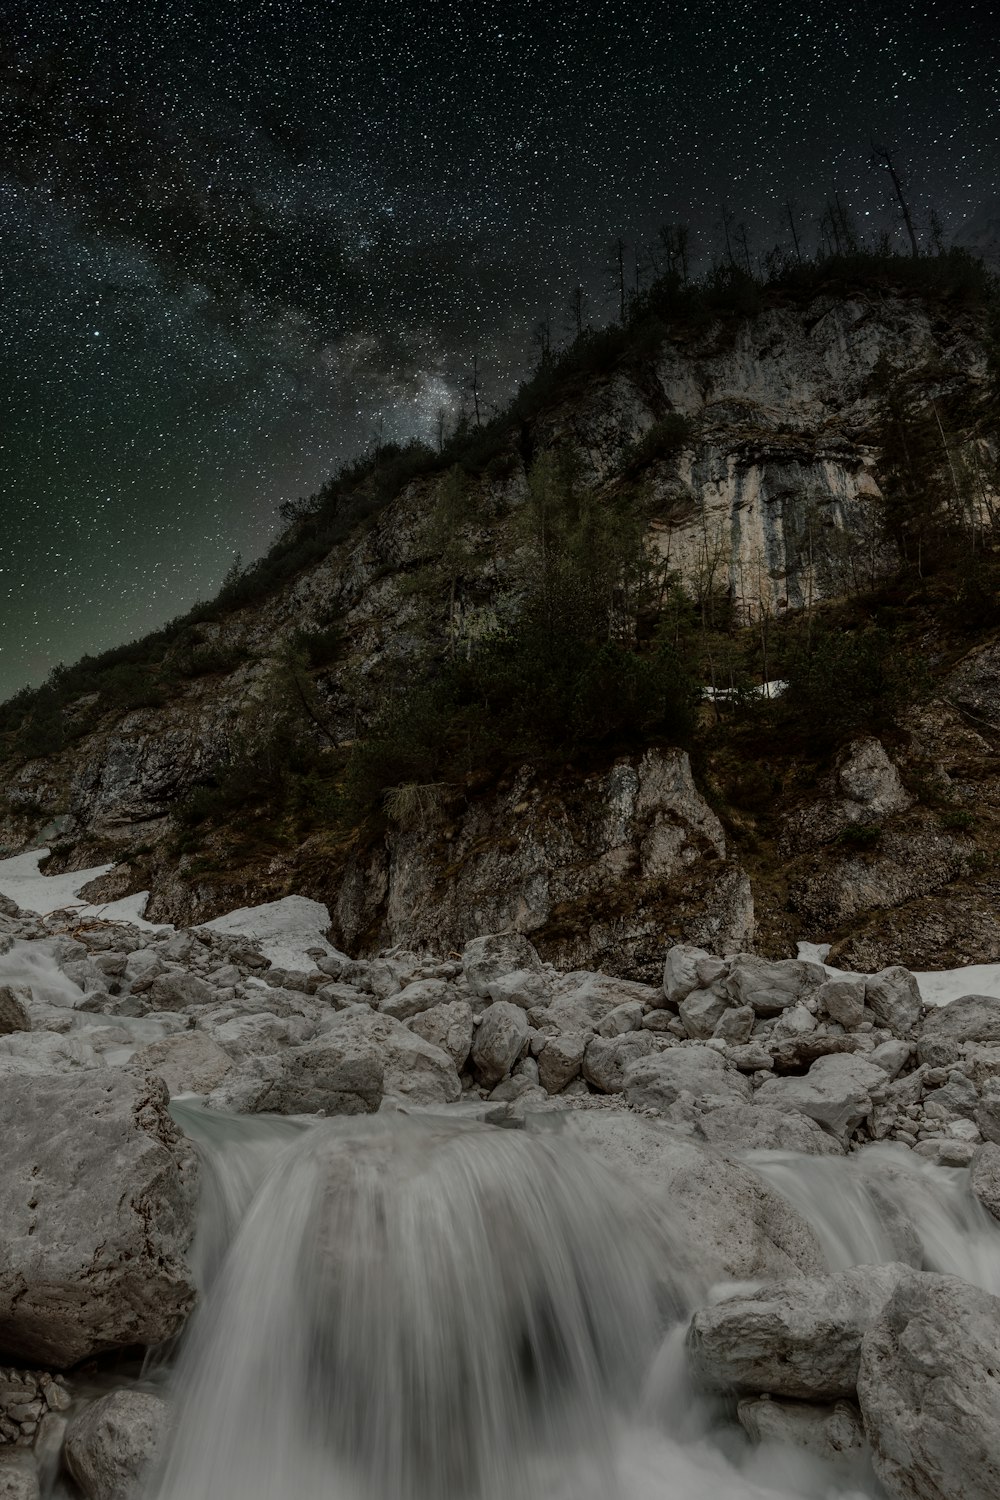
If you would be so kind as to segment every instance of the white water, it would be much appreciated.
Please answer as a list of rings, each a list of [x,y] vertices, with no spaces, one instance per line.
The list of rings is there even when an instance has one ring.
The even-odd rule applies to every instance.
[[[677,1273],[661,1232],[646,1216],[639,1190],[617,1179],[559,1134],[507,1131],[451,1120],[394,1116],[319,1122],[220,1117],[184,1101],[173,1107],[199,1146],[205,1169],[196,1263],[205,1298],[173,1372],[179,1421],[164,1468],[146,1483],[146,1500],[525,1500],[856,1500],[879,1493],[863,1461],[834,1466],[773,1444],[750,1447],[725,1405],[696,1398],[687,1382],[682,1339],[690,1309],[712,1289]],[[875,1260],[905,1259],[1000,1290],[1000,1232],[967,1192],[966,1173],[933,1167],[900,1148],[875,1148],[846,1160],[759,1154],[751,1162],[815,1224],[832,1269]]]

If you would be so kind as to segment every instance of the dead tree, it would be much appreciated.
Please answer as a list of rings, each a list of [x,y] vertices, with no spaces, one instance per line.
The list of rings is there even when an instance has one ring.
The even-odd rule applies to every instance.
[[[733,217],[727,205],[723,202],[722,209],[722,221],[725,239],[727,257],[729,264],[732,269],[736,269],[736,264],[733,253],[730,231],[733,221]]]
[[[891,153],[886,147],[878,147],[872,140],[872,151],[871,164],[875,166],[884,165],[889,172],[895,192],[910,241],[913,258],[919,258],[919,250],[909,206]]]
[[[566,306],[570,330],[575,338],[581,338],[584,331],[586,312],[586,298],[582,286],[578,285],[572,289],[569,295]]]
[[[786,209],[794,246],[797,261],[800,266],[802,263],[802,257],[800,245],[794,217],[794,206],[790,199],[786,203]]]
[[[476,427],[481,429],[481,410],[480,401],[482,389],[480,381],[480,374],[478,368],[478,355],[474,355],[472,371],[469,386],[469,392],[472,396]]]

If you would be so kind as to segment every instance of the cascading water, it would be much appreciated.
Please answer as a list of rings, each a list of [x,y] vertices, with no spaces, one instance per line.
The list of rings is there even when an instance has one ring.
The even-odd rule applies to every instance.
[[[301,1122],[221,1117],[183,1102],[174,1108],[207,1163],[196,1262],[206,1294],[173,1374],[179,1415],[164,1466],[146,1485],[146,1500],[598,1500],[856,1500],[879,1493],[862,1461],[840,1467],[772,1444],[749,1447],[723,1405],[697,1398],[687,1381],[682,1338],[690,1307],[711,1294],[665,1241],[661,1219],[647,1215],[640,1189],[622,1181],[557,1132],[518,1132],[430,1117]],[[860,1262],[903,1258],[998,1289],[1000,1234],[969,1194],[964,1173],[929,1166],[902,1149],[874,1148],[847,1159],[760,1155],[751,1162],[814,1223],[833,1269]]]
[[[248,1500],[287,1494],[306,1500],[334,1494],[386,1497],[505,1496],[524,1492],[527,1473],[554,1462],[564,1465],[585,1449],[598,1469],[611,1452],[615,1409],[632,1404],[665,1320],[677,1310],[657,1266],[657,1244],[639,1204],[610,1174],[563,1144],[482,1126],[390,1117],[320,1125],[280,1156],[262,1184],[235,1238],[224,1273],[181,1361],[187,1387],[178,1441],[156,1494],[166,1500],[193,1500],[196,1495]]]

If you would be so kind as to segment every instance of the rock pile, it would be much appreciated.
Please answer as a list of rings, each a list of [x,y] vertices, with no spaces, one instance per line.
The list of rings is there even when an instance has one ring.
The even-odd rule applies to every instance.
[[[194,1231],[197,1161],[166,1109],[170,1095],[197,1093],[219,1110],[327,1115],[464,1104],[489,1121],[517,1125],[530,1115],[558,1111],[587,1150],[644,1185],[677,1267],[692,1267],[692,1286],[726,1278],[764,1285],[697,1311],[687,1339],[692,1372],[703,1389],[737,1396],[739,1419],[754,1440],[775,1439],[850,1462],[868,1445],[883,1484],[901,1500],[993,1495],[1000,1472],[989,1444],[1000,1413],[995,1354],[1000,1342],[1000,1303],[961,1282],[893,1264],[829,1274],[816,1233],[791,1204],[732,1154],[769,1147],[833,1157],[889,1140],[938,1165],[970,1168],[968,1183],[985,1210],[1000,1219],[1000,1000],[973,995],[927,1010],[912,975],[898,966],[870,976],[837,973],[813,962],[672,947],[659,986],[583,971],[559,973],[519,934],[481,936],[445,959],[398,948],[356,961],[320,942],[279,967],[243,932],[206,927],[174,931],[56,916],[44,921],[7,904],[0,911],[0,1133],[6,1169],[0,1180],[0,1359],[19,1367],[0,1369],[0,1453],[37,1447],[72,1397],[59,1374],[96,1355],[169,1340],[183,1325],[196,1297],[186,1253]],[[157,1396],[122,1391],[72,1409],[62,1457],[87,1495],[125,1495],[167,1417]],[[5,1459],[0,1493],[32,1495],[33,1473]],[[946,1415],[938,1415],[926,1342],[951,1380]]]

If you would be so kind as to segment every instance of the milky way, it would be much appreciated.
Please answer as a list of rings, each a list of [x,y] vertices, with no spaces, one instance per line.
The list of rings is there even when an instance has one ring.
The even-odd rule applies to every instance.
[[[871,236],[894,225],[886,175],[868,166],[872,136],[897,150],[923,236],[934,208],[948,234],[996,189],[1000,28],[990,4],[707,0],[703,4],[519,3],[515,0],[423,0],[420,4],[260,3],[55,4],[18,5],[0,48],[0,284],[4,335],[0,349],[0,694],[43,676],[53,664],[138,634],[213,592],[237,553],[248,561],[273,537],[279,501],[308,493],[374,437],[431,436],[439,408],[458,414],[474,353],[484,368],[487,402],[503,404],[532,360],[532,327],[548,313],[557,340],[568,332],[567,292],[580,284],[595,324],[613,315],[612,242],[625,238],[630,280],[648,278],[659,224],[689,222],[699,265],[720,254],[722,202],[746,225],[755,257],[787,238],[785,201],[792,198],[805,246],[815,248],[824,198],[835,190]]]

